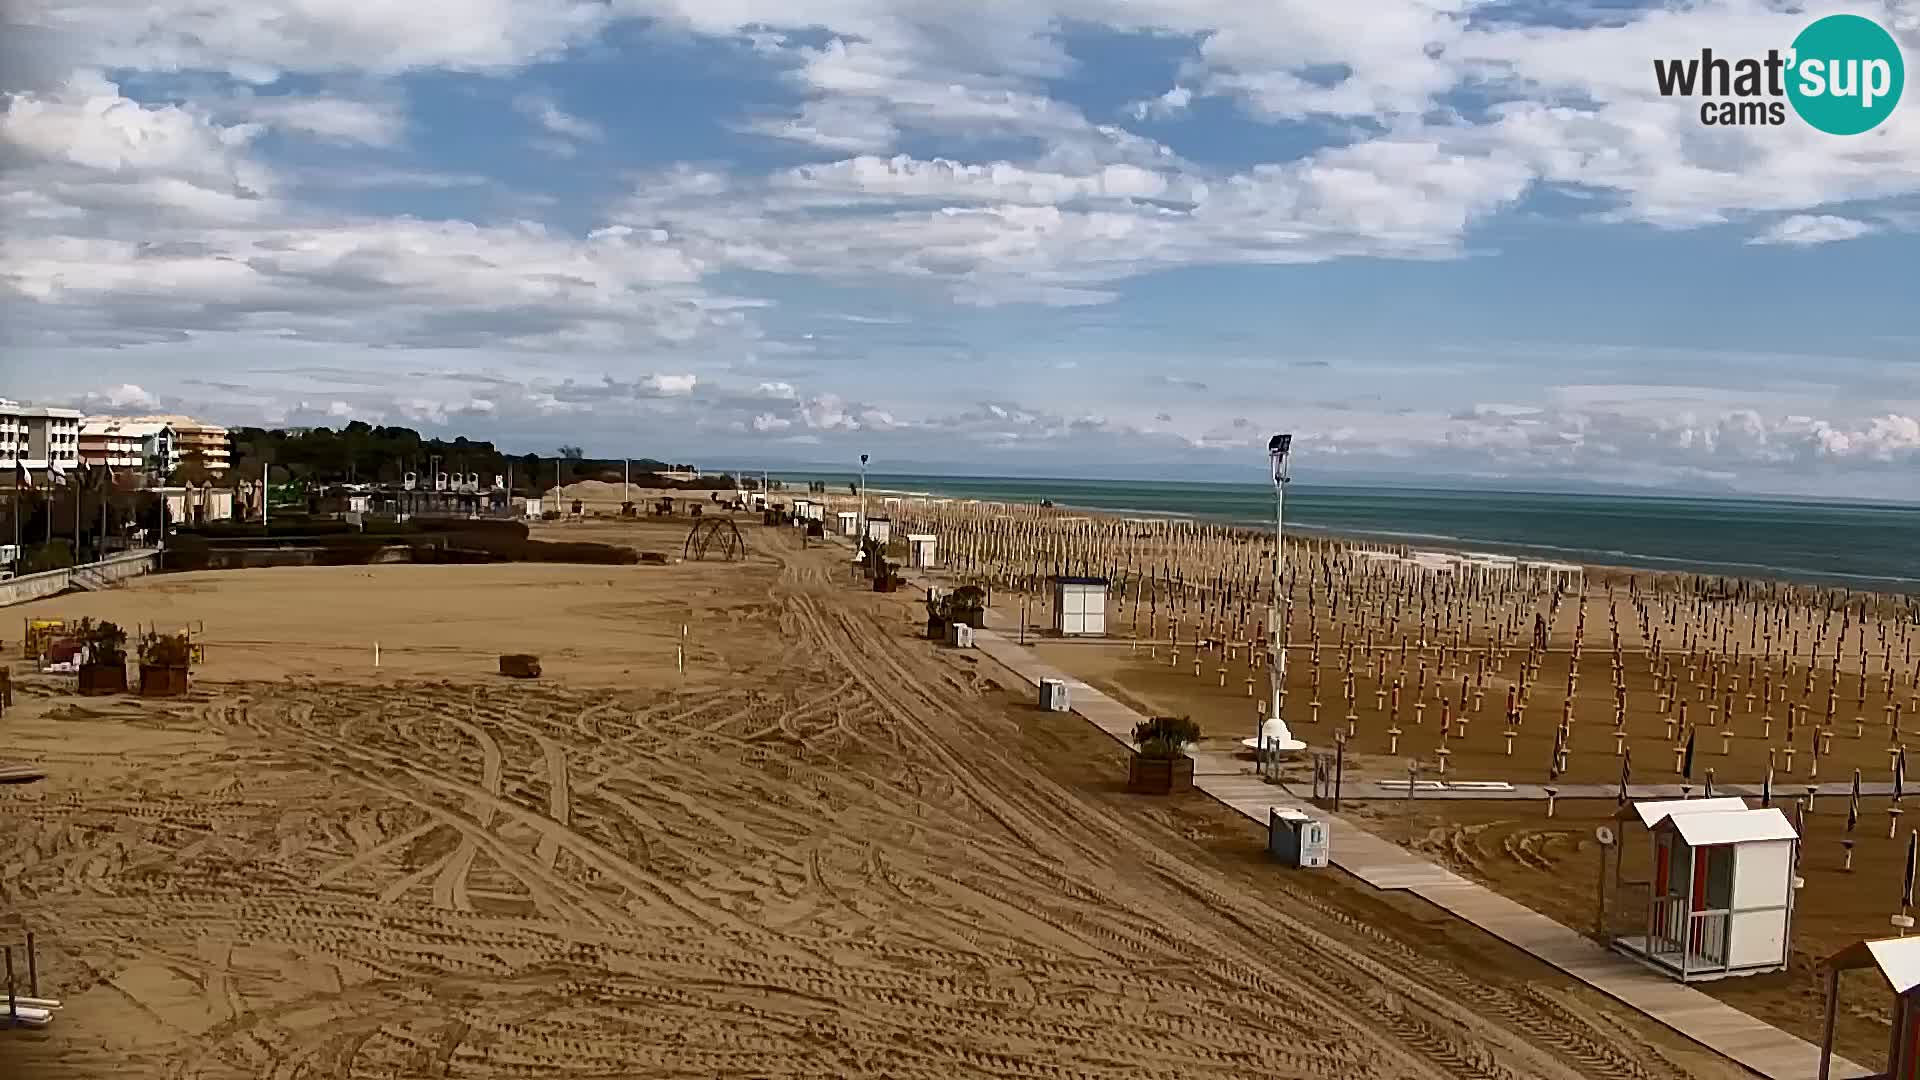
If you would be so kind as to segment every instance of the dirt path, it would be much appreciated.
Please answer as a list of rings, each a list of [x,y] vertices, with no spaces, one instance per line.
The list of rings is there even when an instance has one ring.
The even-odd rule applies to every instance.
[[[998,690],[979,659],[908,639],[897,601],[848,591],[827,554],[772,545],[765,581],[741,590],[727,633],[695,650],[719,671],[753,670],[753,679],[692,677],[682,688],[644,691],[462,684],[233,683],[171,708],[32,698],[0,725],[0,753],[59,748],[64,768],[41,789],[0,792],[0,898],[41,935],[46,977],[70,1003],[60,1024],[41,1037],[0,1041],[0,1074],[22,1077],[315,1078],[405,1076],[1101,1077],[1674,1078],[1739,1075],[1504,950],[1330,877],[1291,879],[1260,860],[1258,831],[1200,800],[1135,800],[1113,792],[1114,762],[1068,718],[1042,717]]]

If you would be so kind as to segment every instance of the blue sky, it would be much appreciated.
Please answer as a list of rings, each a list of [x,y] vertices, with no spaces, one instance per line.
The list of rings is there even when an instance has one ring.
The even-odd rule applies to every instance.
[[[1826,11],[1855,10],[1920,46],[1920,3],[1621,2],[1028,0],[960,6],[923,0],[448,0],[435,4],[276,0],[23,0],[6,17],[0,131],[0,320],[8,396],[114,411],[168,409],[231,423],[336,424],[355,418],[489,437],[514,448],[770,462],[899,461],[979,470],[1258,469],[1269,432],[1296,431],[1301,473],[1395,475],[1920,499],[1920,323],[1912,268],[1920,247],[1920,113],[1910,101],[1873,133],[1841,139],[1804,126],[1712,128],[1652,87],[1654,57],[1765,53]]]

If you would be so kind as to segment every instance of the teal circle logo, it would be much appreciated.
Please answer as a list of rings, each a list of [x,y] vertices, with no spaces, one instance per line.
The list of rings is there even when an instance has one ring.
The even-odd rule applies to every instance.
[[[1806,27],[1793,41],[1787,90],[1793,109],[1811,126],[1830,135],[1856,135],[1873,129],[1889,116],[1900,99],[1904,84],[1904,64],[1901,49],[1890,33],[1871,20],[1850,13],[1823,17]]]

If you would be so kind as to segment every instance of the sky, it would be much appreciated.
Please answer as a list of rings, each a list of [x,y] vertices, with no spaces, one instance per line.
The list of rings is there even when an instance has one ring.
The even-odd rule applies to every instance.
[[[515,451],[767,463],[939,467],[972,472],[1260,475],[1270,433],[1295,433],[1295,477],[1330,482],[1354,475],[1920,500],[1920,90],[1870,133],[1826,136],[1789,113],[1783,126],[1703,127],[1696,104],[1657,95],[1653,59],[1785,49],[1814,16],[1842,10],[1871,16],[1920,58],[1920,0],[1831,3],[1432,0],[257,0],[0,0],[0,395],[98,412],[177,411],[228,424],[341,425],[351,418],[491,439]]]

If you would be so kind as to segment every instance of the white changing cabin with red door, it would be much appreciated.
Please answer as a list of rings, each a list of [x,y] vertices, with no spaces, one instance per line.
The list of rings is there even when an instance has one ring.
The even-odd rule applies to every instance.
[[[1651,868],[1643,921],[1613,938],[1614,947],[1686,982],[1786,969],[1789,952],[1798,835],[1791,822],[1776,808],[1750,809],[1739,799],[1702,799],[1638,803],[1632,813],[1649,827]]]

